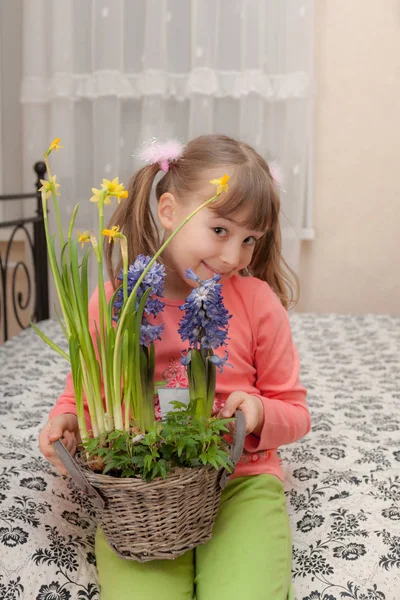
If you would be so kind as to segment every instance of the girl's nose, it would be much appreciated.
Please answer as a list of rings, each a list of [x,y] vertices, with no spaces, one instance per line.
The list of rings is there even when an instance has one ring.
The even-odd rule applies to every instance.
[[[222,263],[229,267],[230,269],[234,269],[235,268],[240,264],[241,250],[233,247],[232,246],[230,247],[225,249],[225,251],[222,257],[221,258]]]

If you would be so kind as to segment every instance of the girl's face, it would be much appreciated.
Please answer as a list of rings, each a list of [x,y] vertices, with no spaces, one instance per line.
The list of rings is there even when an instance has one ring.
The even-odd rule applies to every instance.
[[[165,296],[171,298],[182,298],[188,295],[196,283],[185,278],[186,269],[191,268],[202,279],[209,279],[216,273],[221,273],[221,281],[244,269],[250,264],[254,250],[256,241],[262,237],[263,232],[251,230],[239,224],[245,220],[246,214],[238,214],[231,218],[218,216],[210,207],[203,209],[183,227],[163,253],[163,257],[167,272],[165,287]],[[179,225],[201,202],[215,194],[215,186],[205,184],[204,189],[200,191],[192,201],[184,204],[177,202],[173,194],[165,194],[160,198],[158,210],[160,221],[165,229],[165,238],[174,231]]]

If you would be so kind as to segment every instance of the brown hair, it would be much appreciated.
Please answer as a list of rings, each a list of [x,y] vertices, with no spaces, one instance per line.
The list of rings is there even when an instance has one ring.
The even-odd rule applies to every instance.
[[[181,158],[171,164],[169,170],[156,185],[157,202],[163,193],[170,192],[182,199],[196,191],[199,174],[207,170],[232,166],[234,170],[229,182],[229,192],[221,194],[209,207],[221,216],[233,216],[246,208],[248,217],[242,224],[256,231],[267,231],[256,244],[250,266],[241,275],[251,275],[267,282],[286,308],[297,302],[298,296],[298,279],[281,255],[280,201],[278,190],[266,161],[250,146],[226,136],[214,134],[197,137],[187,145]],[[110,220],[109,226],[118,225],[127,238],[129,263],[133,262],[138,254],[153,255],[160,247],[159,232],[150,205],[151,190],[155,177],[160,170],[159,164],[151,165],[141,168],[133,177],[130,183],[128,199],[122,201]],[[112,259],[113,245],[105,241],[104,247],[108,272],[111,281],[115,282],[122,265],[122,259],[114,268]]]

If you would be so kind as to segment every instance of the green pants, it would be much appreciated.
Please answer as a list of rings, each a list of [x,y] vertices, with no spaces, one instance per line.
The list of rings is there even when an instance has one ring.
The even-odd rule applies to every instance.
[[[256,476],[236,478],[229,482],[222,495],[220,510],[215,523],[211,540],[174,560],[157,560],[144,563],[120,559],[108,545],[102,532],[99,528],[96,537],[96,554],[102,600],[212,600],[285,600],[292,598],[291,585],[291,538],[282,481],[275,476],[263,474]]]

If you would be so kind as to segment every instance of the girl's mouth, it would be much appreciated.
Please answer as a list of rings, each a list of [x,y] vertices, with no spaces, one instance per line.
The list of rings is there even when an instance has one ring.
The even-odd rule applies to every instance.
[[[220,274],[220,272],[215,270],[216,269],[214,269],[204,261],[202,261],[202,263],[211,273],[216,274]]]
[[[229,273],[224,273],[220,271],[216,270],[209,265],[204,261],[202,261],[202,263],[213,275],[218,274],[222,277],[226,276]]]

